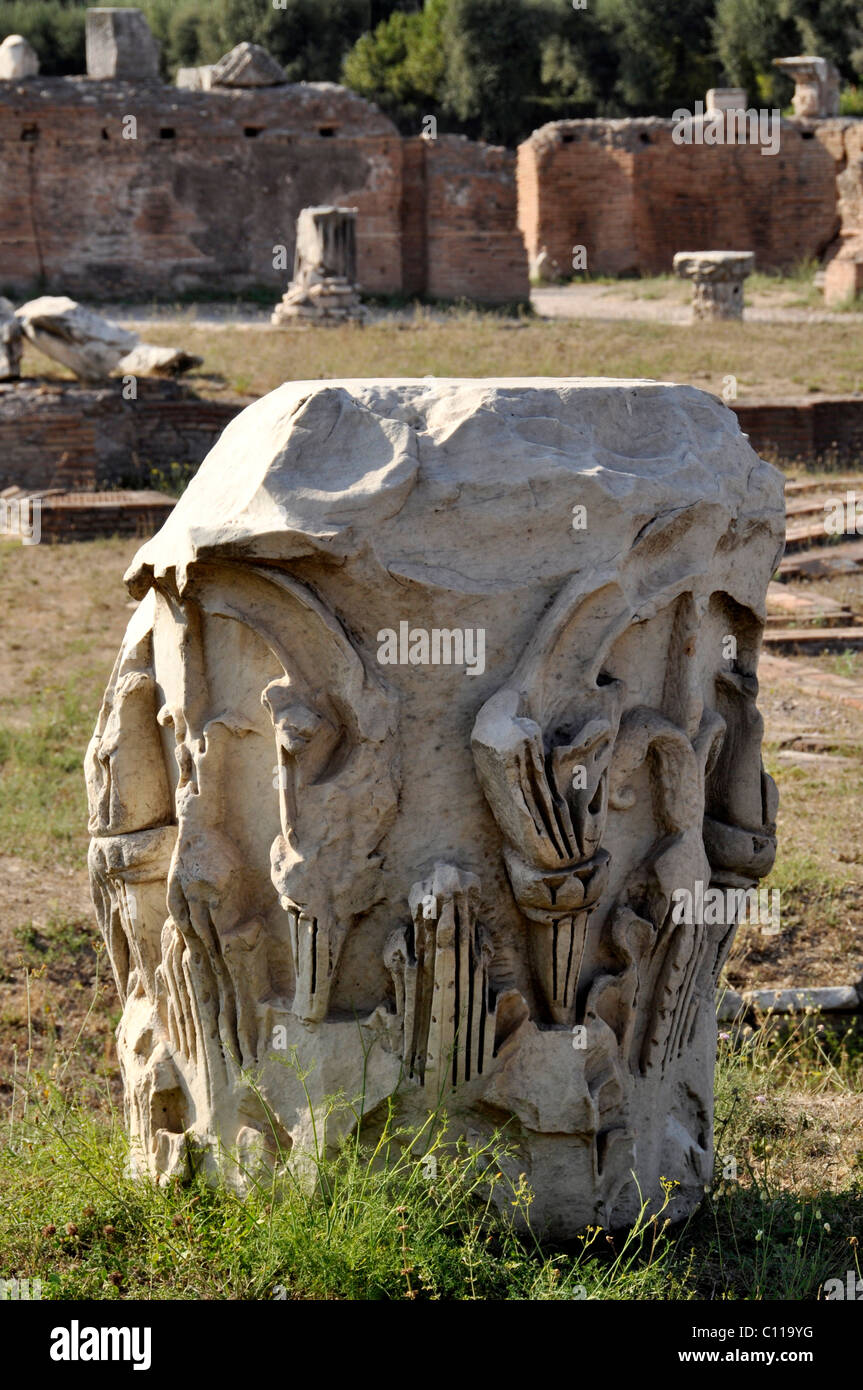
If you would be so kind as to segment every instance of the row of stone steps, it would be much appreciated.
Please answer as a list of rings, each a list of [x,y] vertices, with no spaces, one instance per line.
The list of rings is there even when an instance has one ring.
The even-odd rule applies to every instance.
[[[16,504],[20,519],[20,530],[42,542],[68,542],[94,539],[112,535],[150,537],[162,526],[175,505],[176,499],[161,492],[150,490],[119,490],[99,492],[68,492],[49,490],[35,497],[11,486],[0,493],[0,504],[6,504],[7,524],[4,528],[8,534],[15,536],[14,524],[9,524],[9,504]]]

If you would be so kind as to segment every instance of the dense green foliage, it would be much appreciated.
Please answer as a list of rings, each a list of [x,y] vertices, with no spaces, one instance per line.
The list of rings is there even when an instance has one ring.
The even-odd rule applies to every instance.
[[[244,38],[264,45],[283,65],[291,81],[342,81],[382,106],[406,132],[419,130],[423,116],[434,115],[441,128],[513,145],[545,120],[569,116],[646,114],[669,115],[678,107],[690,107],[712,85],[742,85],[754,103],[787,106],[792,83],[772,66],[773,58],[808,51],[836,61],[846,81],[855,85],[863,75],[863,7],[860,0],[658,0],[650,6],[636,0],[376,0],[138,0],[161,44],[166,77],[180,66],[213,61]],[[0,33],[21,32],[36,45],[46,74],[84,71],[84,5],[77,0],[0,0]],[[850,91],[845,109],[855,113],[861,100]]]

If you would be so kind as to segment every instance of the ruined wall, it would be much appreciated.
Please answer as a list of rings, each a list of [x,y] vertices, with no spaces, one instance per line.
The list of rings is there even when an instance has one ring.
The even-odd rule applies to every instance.
[[[648,118],[624,120],[577,120],[552,123],[535,132],[518,150],[519,220],[531,258],[544,246],[565,277],[571,274],[573,246],[586,246],[588,270],[602,274],[669,272],[674,252],[682,250],[731,249],[754,250],[758,268],[787,268],[824,252],[839,230],[836,178],[844,155],[842,125],[858,126],[862,123],[834,121],[782,121],[779,152],[765,156],[758,145],[676,145],[672,139],[672,121]]]
[[[307,205],[334,203],[358,207],[358,280],[369,293],[425,292],[446,298],[473,294],[511,300],[527,293],[526,256],[516,225],[515,155],[451,136],[434,143],[402,140],[393,124],[374,106],[334,83],[290,84],[270,88],[185,91],[152,83],[92,82],[82,78],[52,78],[0,84],[0,289],[18,298],[42,289],[100,298],[175,293],[191,290],[240,292],[253,286],[271,286],[275,301],[291,276],[297,215]],[[285,246],[285,269],[274,268],[274,247]],[[136,139],[123,138],[132,117]]]
[[[0,385],[0,489],[14,485],[37,494],[56,489],[71,492],[133,484],[147,486],[151,466],[167,470],[172,462],[199,464],[240,406],[199,399],[184,383],[142,379],[138,381],[138,399],[124,400],[121,380],[113,380],[96,389],[69,382]]]
[[[340,201],[359,208],[359,274],[364,287],[373,291],[399,289],[401,141],[393,125],[371,105],[333,84],[299,84],[267,89],[188,92],[153,84],[101,83],[69,78],[3,84],[0,97],[0,281],[20,294],[41,279],[48,289],[83,295],[163,293],[168,289],[240,290],[256,283],[283,289],[292,264],[295,221],[303,205]],[[273,269],[273,247],[286,245],[288,271]],[[124,117],[135,117],[137,139],[123,138]]]
[[[444,135],[433,140],[418,138],[405,141],[405,270],[406,288],[423,280],[429,297],[445,299],[465,297],[487,302],[503,302],[528,298],[528,272],[524,241],[517,225],[516,155],[505,148],[478,144],[458,135]]]

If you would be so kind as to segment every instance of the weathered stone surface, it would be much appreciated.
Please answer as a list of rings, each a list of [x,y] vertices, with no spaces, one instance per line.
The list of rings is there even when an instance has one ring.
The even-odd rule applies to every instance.
[[[158,80],[160,76],[160,45],[153,35],[143,13],[139,9],[115,7],[95,7],[87,9],[85,30],[87,75],[90,79],[99,80],[131,79],[138,80]]]
[[[717,251],[682,252],[674,255],[673,268],[675,274],[693,280],[693,317],[697,320],[738,319],[743,317],[743,281],[754,269],[755,260],[753,252]]]
[[[303,209],[298,219],[293,280],[271,317],[273,325],[283,326],[299,319],[336,322],[364,316],[356,285],[356,209],[322,206]]]
[[[410,1125],[443,1101],[454,1131],[481,1141],[502,1123],[535,1195],[534,1229],[566,1238],[591,1221],[617,1226],[633,1218],[643,1197],[662,1204],[661,1178],[677,1180],[671,1214],[692,1209],[710,1176],[716,984],[736,923],[692,921],[686,906],[705,884],[751,886],[772,864],[777,797],[761,766],[756,674],[766,587],[783,545],[783,477],[754,454],[727,408],[698,390],[645,381],[294,381],[246,409],[226,430],[159,534],[139,552],[126,578],[140,604],[131,621],[87,756],[93,894],[123,1004],[118,1045],[138,1166],[164,1178],[184,1169],[190,1155],[242,1182],[234,1163],[303,1166],[312,1117],[296,1070],[283,1064],[295,1048],[315,1105],[327,1094],[365,1092],[365,1127],[390,1095]]]
[[[746,992],[743,998],[763,1012],[772,1009],[775,1013],[799,1013],[811,1008],[817,1011],[855,1011],[860,1002],[856,989],[852,986],[835,986],[803,989],[783,989],[777,990],[763,989]]]
[[[203,359],[182,349],[143,343],[138,343],[118,364],[118,370],[125,374],[146,376],[167,377],[177,376],[202,365]]]
[[[285,83],[287,78],[279,63],[260,45],[248,42],[241,42],[221,58],[210,70],[210,85],[225,87],[266,87]]]
[[[863,289],[863,235],[844,237],[839,251],[829,262],[824,273],[822,285],[826,307],[838,307],[855,299]]]
[[[16,81],[38,75],[40,66],[37,53],[27,39],[20,35],[13,34],[5,37],[0,45],[0,80]]]
[[[747,93],[745,89],[739,88],[717,88],[706,91],[705,108],[708,114],[721,111],[734,110],[747,110]]]
[[[753,272],[755,263],[754,252],[722,251],[699,251],[693,252],[683,251],[675,254],[673,264],[674,271],[679,275],[699,281],[723,282],[741,279]]]
[[[747,1002],[742,995],[733,990],[726,988],[721,992],[717,1006],[717,1020],[721,1022],[731,1022],[742,1017],[747,1007]]]
[[[795,82],[793,105],[795,116],[806,118],[823,118],[839,116],[840,94],[840,74],[835,65],[822,57],[807,55],[774,59],[774,65],[787,73]]]
[[[20,322],[15,315],[14,307],[7,299],[0,297],[0,381],[14,380],[20,378],[20,366],[23,344],[23,336]]]
[[[541,283],[549,284],[561,279],[558,264],[551,259],[546,248],[542,247],[530,265],[531,278]]]
[[[175,81],[177,88],[184,90],[197,91],[209,91],[212,86],[213,64],[190,67],[182,67],[178,68]]]
[[[107,376],[138,343],[137,335],[85,308],[68,297],[42,296],[23,305],[16,311],[25,335],[40,352],[68,367],[81,380],[95,381]]]

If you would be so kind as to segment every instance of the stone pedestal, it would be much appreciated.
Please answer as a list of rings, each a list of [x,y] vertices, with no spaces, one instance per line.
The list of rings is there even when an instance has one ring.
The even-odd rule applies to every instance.
[[[293,279],[282,300],[273,312],[271,322],[277,326],[285,326],[300,320],[337,322],[364,316],[356,284],[356,209],[322,206],[303,209],[298,217]]]
[[[742,319],[744,306],[743,281],[754,269],[754,253],[729,251],[700,251],[696,252],[679,252],[673,258],[673,273],[693,281],[693,319],[700,320]]]
[[[793,108],[795,116],[807,118],[821,118],[839,116],[840,74],[834,64],[821,57],[802,55],[775,59],[773,64],[793,78],[795,85]]]
[[[86,11],[86,60],[88,77],[97,80],[160,80],[160,45],[153,35],[143,13],[138,9],[115,7],[93,7]]]
[[[14,34],[6,36],[0,45],[0,80],[15,81],[38,75],[40,66],[37,53],[30,43],[21,35]]]
[[[716,983],[747,894],[773,863],[777,795],[761,764],[756,672],[768,584],[783,542],[783,477],[753,453],[730,410],[697,389],[643,382],[523,380],[291,382],[248,408],[227,429],[158,535],[139,552],[126,578],[140,604],[131,620],[87,755],[93,896],[123,1005],[118,1041],[136,1167],[164,1180],[196,1163],[243,1186],[260,1166],[303,1173],[315,1107],[337,1092],[365,1097],[357,1117],[331,1117],[330,1139],[373,1134],[389,1097],[409,1127],[443,1104],[452,1133],[479,1144],[505,1123],[511,1180],[527,1175],[537,1233],[570,1238],[588,1222],[621,1226],[674,1182],[671,1216],[693,1209],[711,1178]]]

